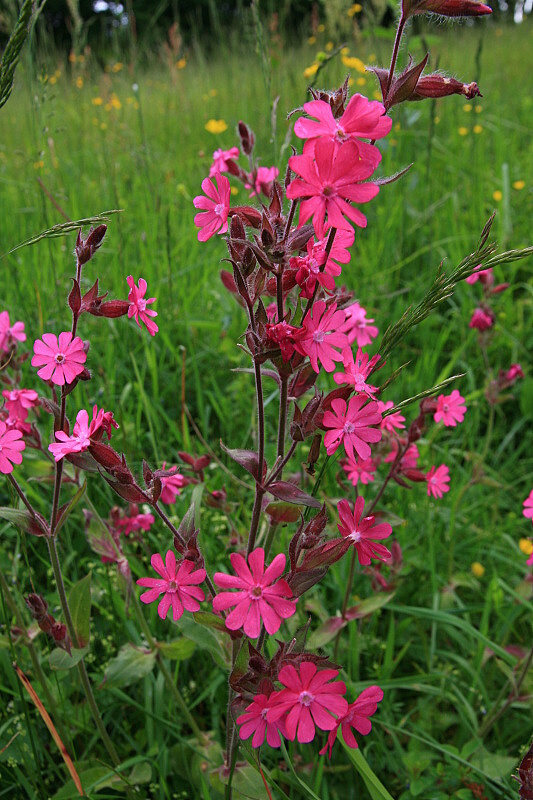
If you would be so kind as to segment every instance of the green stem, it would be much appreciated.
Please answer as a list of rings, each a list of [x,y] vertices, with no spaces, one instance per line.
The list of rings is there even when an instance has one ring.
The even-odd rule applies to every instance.
[[[139,605],[139,601],[134,591],[132,594],[132,603],[135,613],[136,618],[152,651],[155,651],[159,669],[163,675],[166,684],[181,711],[186,722],[200,742],[205,742],[207,738],[206,733],[202,732],[187,706],[163,658],[156,641],[152,635],[149,626]]]
[[[255,497],[248,540],[247,553],[247,558],[254,548],[256,538],[260,519],[262,502],[265,491],[262,485],[262,474],[264,458],[265,433],[264,422],[264,406],[261,369],[258,362],[254,360],[254,367],[257,405],[258,423],[258,474],[256,480]]]
[[[118,767],[121,763],[117,752],[106,730],[95,699],[83,659],[77,665],[80,678],[89,707],[103,743],[114,766]],[[50,557],[63,614],[68,631],[74,647],[79,648],[79,643],[70,611],[56,546],[55,538],[47,536],[47,541]]]
[[[344,595],[342,609],[342,617],[344,620],[352,588],[357,557],[357,552],[354,546],[352,553],[352,556],[348,580],[346,584],[345,594]],[[336,634],[334,649],[334,661],[336,661],[340,639],[341,631],[340,629]]]

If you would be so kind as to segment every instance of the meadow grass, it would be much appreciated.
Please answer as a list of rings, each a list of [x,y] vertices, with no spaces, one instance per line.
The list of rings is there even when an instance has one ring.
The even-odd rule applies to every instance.
[[[253,49],[222,47],[208,58],[197,48],[184,69],[166,68],[157,60],[148,69],[102,72],[92,61],[68,66],[51,53],[41,59],[29,54],[0,120],[0,192],[1,308],[25,322],[29,339],[65,326],[74,237],[45,240],[7,255],[12,246],[63,220],[58,205],[72,220],[114,208],[104,245],[88,271],[112,297],[126,297],[126,275],[143,276],[157,301],[160,331],[155,340],[123,320],[84,319],[83,335],[91,340],[90,362],[99,379],[76,391],[77,408],[95,402],[113,410],[121,425],[114,444],[138,468],[143,457],[155,464],[175,461],[177,450],[205,451],[182,406],[181,383],[184,370],[186,405],[197,429],[223,462],[218,440],[232,447],[253,447],[256,423],[250,376],[230,369],[249,365],[235,344],[244,327],[244,317],[218,279],[225,248],[220,240],[198,244],[192,205],[216,147],[233,147],[239,118],[254,128],[263,165],[284,165],[289,154],[286,113],[306,100],[304,71],[329,38],[289,50],[273,43],[268,77]],[[390,489],[385,509],[399,519],[394,531],[403,549],[404,564],[396,596],[381,610],[346,627],[339,651],[347,682],[359,689],[377,682],[386,694],[369,738],[364,741],[363,754],[394,798],[474,798],[469,782],[483,784],[486,798],[505,798],[517,790],[508,777],[531,733],[531,674],[525,678],[520,699],[511,694],[521,666],[507,646],[530,647],[533,609],[517,541],[529,531],[520,506],[532,487],[533,378],[527,377],[491,415],[484,394],[487,371],[468,321],[479,296],[478,287],[464,284],[419,327],[406,336],[381,374],[385,377],[408,361],[386,397],[400,401],[456,373],[465,373],[456,385],[469,405],[465,423],[455,430],[431,428],[419,449],[450,465],[451,490],[442,501],[428,500],[424,487]],[[355,256],[342,277],[382,331],[423,298],[441,262],[450,269],[474,248],[487,217],[497,210],[493,233],[503,250],[530,244],[532,149],[530,135],[531,91],[524,65],[531,35],[526,25],[515,29],[485,26],[481,51],[479,29],[442,29],[431,43],[432,61],[467,82],[476,78],[485,97],[466,103],[460,98],[401,106],[383,150],[382,175],[415,162],[403,180],[385,187],[368,210],[368,229],[356,233]],[[109,733],[148,776],[146,797],[212,797],[202,763],[218,764],[218,747],[191,749],[161,680],[152,673],[130,687],[99,692]],[[93,646],[87,662],[98,683],[108,661],[126,641],[142,644],[113,576],[88,552],[79,518],[62,529],[62,566],[73,583],[93,569]],[[66,780],[58,761],[45,747],[38,722],[29,724],[9,666],[12,656],[5,636],[0,651],[3,672],[1,689],[11,700],[0,723],[6,739],[19,727],[25,732],[3,755],[5,796],[14,788],[39,797],[38,776],[45,769],[44,792],[57,791]],[[365,797],[363,780],[340,749],[331,763],[317,759],[311,748],[288,747],[296,777],[277,755],[263,755],[275,796],[343,798]],[[532,346],[530,260],[497,267],[497,280],[512,284],[497,300],[497,332],[487,352],[495,370],[520,361],[527,374]],[[225,677],[210,659],[198,664],[199,649],[190,661],[176,661],[174,674],[188,703],[206,729],[219,730],[225,716]],[[223,514],[202,507],[201,525],[208,564],[221,569],[229,529],[245,534],[250,511],[238,504],[239,488],[215,463],[207,481],[210,490],[225,485],[234,508],[230,523]],[[50,570],[39,540],[21,538],[7,525],[0,565],[22,594],[31,590],[30,578],[50,581]],[[332,567],[322,590],[309,595],[298,621],[312,616],[312,631],[340,608],[349,564]],[[53,687],[65,716],[75,710],[75,677],[64,671]],[[390,49],[381,39],[348,45],[364,62],[377,63]],[[102,484],[90,479],[90,500],[104,517],[115,500]],[[319,85],[336,87],[347,71],[336,59],[320,74]],[[95,737],[74,755],[84,771],[94,768]],[[354,89],[372,96],[376,88],[373,76],[354,73]],[[371,594],[369,578],[361,573],[356,580],[354,602]],[[156,638],[170,636],[152,608],[147,615]],[[204,129],[208,119],[224,119],[229,129],[214,136]],[[90,724],[79,708],[72,718],[73,729],[88,734]],[[341,498],[332,468],[324,479],[331,498]],[[187,489],[174,510],[178,520],[191,502]],[[162,531],[148,535],[147,550],[160,550]],[[42,462],[25,459],[28,477],[43,472]],[[136,577],[144,573],[140,554],[130,560]],[[28,494],[39,505],[40,487],[29,481]],[[254,796],[265,796],[262,782],[247,789]],[[418,37],[409,49],[416,58],[423,53]],[[481,562],[484,575],[473,576],[471,563]],[[272,128],[272,99],[277,96],[276,127]],[[240,188],[233,202],[244,203],[248,193]],[[185,782],[183,792],[176,788],[176,774]],[[367,786],[370,798],[386,796]]]

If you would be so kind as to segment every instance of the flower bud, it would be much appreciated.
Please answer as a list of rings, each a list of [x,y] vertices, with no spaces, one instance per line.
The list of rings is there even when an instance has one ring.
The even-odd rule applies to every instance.
[[[95,229],[91,228],[85,241],[82,237],[80,228],[78,234],[75,248],[75,252],[79,266],[81,266],[89,261],[93,256],[96,251],[101,245],[105,235],[107,227],[104,223]]]
[[[241,141],[241,147],[244,154],[248,156],[252,154],[255,142],[255,137],[253,132],[243,121],[239,121],[238,126],[238,131]]]
[[[488,6],[476,0],[402,0],[402,14],[404,18],[423,13],[432,13],[450,17],[479,16],[492,13],[492,9]]]
[[[408,100],[413,101],[429,98],[438,98],[455,94],[464,95],[466,99],[470,100],[477,96],[482,97],[481,93],[476,82],[472,82],[468,84],[463,83],[450,76],[437,73],[421,76]]]

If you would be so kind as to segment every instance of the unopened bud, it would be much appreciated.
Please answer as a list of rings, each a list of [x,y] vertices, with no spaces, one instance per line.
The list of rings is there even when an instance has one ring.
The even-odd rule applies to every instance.
[[[78,233],[75,249],[77,259],[80,266],[88,262],[93,256],[96,251],[101,245],[105,235],[107,227],[104,223],[95,229],[91,228],[87,237],[85,240],[82,238],[81,229]]]
[[[241,144],[242,150],[245,155],[250,155],[252,154],[255,142],[255,137],[253,132],[243,121],[239,121],[238,126],[238,132],[241,140]]]
[[[467,99],[470,100],[477,96],[482,97],[481,93],[476,82],[472,82],[468,84],[463,83],[452,77],[436,73],[420,77],[412,93],[408,98],[411,102],[428,98],[438,98],[455,94],[462,95]]]
[[[492,13],[492,9],[488,6],[476,0],[402,0],[402,15],[406,18],[417,14],[428,13],[432,13],[450,17],[479,16]]]

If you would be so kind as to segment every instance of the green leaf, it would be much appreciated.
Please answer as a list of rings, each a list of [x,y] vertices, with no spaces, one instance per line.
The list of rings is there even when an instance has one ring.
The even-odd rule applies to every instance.
[[[33,6],[32,0],[24,0],[14,29],[6,45],[0,64],[0,108],[5,105],[11,93],[13,85],[15,71],[18,63],[23,46],[28,35]]]
[[[175,623],[185,637],[195,642],[198,647],[209,652],[212,656],[218,666],[227,669],[230,663],[230,658],[228,650],[223,646],[221,641],[209,626],[200,620],[196,621],[196,616],[210,612],[199,612],[192,618],[188,615],[183,615],[180,620]],[[227,634],[222,634],[226,640]]]
[[[98,765],[94,765],[94,761],[85,762],[85,764],[78,764],[78,774],[85,792],[96,793],[105,789],[125,790],[126,786],[133,786],[148,783],[152,778],[152,769],[149,762],[143,760],[135,763],[127,779],[109,767]],[[71,800],[80,797],[72,780],[70,780],[53,795],[52,800]],[[132,763],[129,759],[127,763]]]
[[[471,764],[480,768],[486,776],[493,779],[497,779],[507,777],[512,773],[516,763],[516,758],[512,756],[507,756],[495,753],[491,753],[484,748],[480,748],[470,759]]]
[[[390,794],[370,767],[359,749],[353,749],[347,746],[339,734],[338,739],[342,744],[350,760],[361,776],[370,795],[373,800],[394,800]]]
[[[330,618],[320,625],[311,635],[309,641],[309,645],[310,649],[316,649],[324,646],[336,636],[337,632],[341,630],[349,624],[352,620],[363,618],[370,615],[391,601],[395,593],[378,593],[362,601],[351,608],[347,609],[345,618],[338,616]]]
[[[25,509],[16,509],[9,507],[0,507],[0,519],[4,519],[10,522],[15,526],[28,533],[32,519],[30,512]]]
[[[77,665],[89,651],[89,646],[82,648],[72,648],[71,654],[59,648],[53,650],[49,657],[49,665],[51,669],[59,670],[66,669],[70,669]]]
[[[154,666],[156,658],[156,652],[149,650],[127,643],[120,650],[117,656],[110,661],[105,672],[102,685],[116,688],[130,685],[140,680],[150,673]]]
[[[55,529],[55,534],[56,536],[74,509],[86,492],[87,481],[85,479],[82,485],[68,503],[63,506],[59,511],[59,515],[58,522]]]
[[[80,647],[84,647],[89,644],[90,636],[91,591],[91,582],[92,574],[90,571],[86,576],[71,587],[68,596],[68,601],[74,626]]]
[[[179,661],[188,659],[193,653],[196,648],[196,644],[191,640],[186,638],[182,638],[168,643],[158,643],[158,648],[163,656],[171,660]]]

